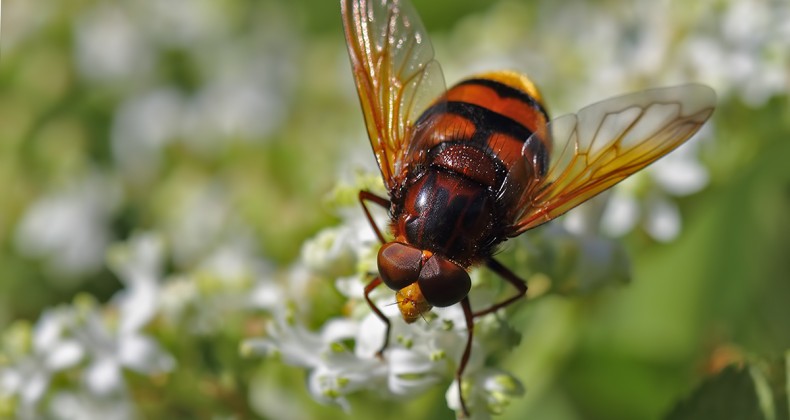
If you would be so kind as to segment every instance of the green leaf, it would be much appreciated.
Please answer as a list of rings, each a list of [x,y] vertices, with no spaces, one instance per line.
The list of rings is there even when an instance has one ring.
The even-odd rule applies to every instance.
[[[744,366],[729,366],[716,376],[707,380],[686,399],[677,404],[666,418],[670,420],[697,419],[735,419],[786,420],[790,415],[788,403],[788,360],[778,360],[772,363],[757,360],[749,362]]]
[[[671,420],[700,419],[767,419],[761,411],[753,378],[748,369],[730,366],[714,377],[707,380],[688,398],[677,405],[665,419]]]

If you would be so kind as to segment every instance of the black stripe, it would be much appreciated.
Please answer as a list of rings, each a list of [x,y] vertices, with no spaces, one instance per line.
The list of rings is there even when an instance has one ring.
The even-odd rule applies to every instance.
[[[494,80],[475,78],[473,79],[467,79],[457,84],[460,85],[478,85],[487,87],[495,91],[497,95],[503,98],[514,98],[519,100],[542,113],[547,122],[550,119],[547,112],[541,103],[527,93],[520,90]]]
[[[481,140],[486,141],[490,135],[496,132],[508,135],[520,141],[524,142],[534,133],[518,122],[510,118],[480,106],[471,103],[450,101],[445,103],[445,107],[444,111],[453,114],[460,116],[472,122],[476,128],[475,138],[479,137]]]
[[[506,135],[524,143],[532,136],[533,132],[517,121],[483,107],[470,103],[454,101],[443,101],[434,104],[425,111],[417,121],[416,125],[428,123],[436,116],[445,113],[457,115],[471,122],[475,127],[475,131],[471,138],[447,139],[431,151],[437,153],[450,144],[460,144],[475,145],[490,153],[496,163],[497,182],[500,182],[506,171],[505,164],[501,155],[491,149],[488,142],[492,134],[499,133]]]

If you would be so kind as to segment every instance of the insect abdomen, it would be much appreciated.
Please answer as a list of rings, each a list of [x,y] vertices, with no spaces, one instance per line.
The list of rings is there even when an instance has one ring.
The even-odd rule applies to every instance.
[[[486,255],[505,237],[493,228],[509,217],[507,209],[513,207],[510,201],[513,197],[500,193],[505,182],[522,184],[518,186],[509,185],[509,191],[521,191],[543,174],[526,163],[534,161],[523,153],[538,154],[540,163],[548,159],[548,147],[542,141],[523,152],[525,141],[537,130],[545,126],[547,118],[537,91],[525,77],[512,73],[502,72],[466,80],[451,88],[444,99],[427,110],[420,119],[415,142],[424,153],[418,160],[422,169],[411,178],[403,197],[403,210],[395,222],[396,234],[404,235],[406,241],[434,252],[438,252],[465,266]]]
[[[447,169],[470,177],[487,178],[482,183],[499,192],[506,177],[510,191],[519,192],[527,188],[530,183],[545,175],[551,146],[548,138],[530,142],[529,147],[525,148],[525,143],[533,133],[546,127],[548,117],[538,91],[526,76],[510,72],[497,72],[482,75],[463,81],[448,90],[445,96],[426,111],[420,119],[415,143],[423,150],[433,151],[447,144],[462,144],[486,154],[490,159],[473,159],[472,164],[457,159],[451,164],[445,165]],[[413,159],[427,163],[431,156]],[[510,202],[503,202],[503,206],[511,206]],[[491,171],[497,172],[495,177],[490,176]],[[510,197],[499,197],[507,201]]]

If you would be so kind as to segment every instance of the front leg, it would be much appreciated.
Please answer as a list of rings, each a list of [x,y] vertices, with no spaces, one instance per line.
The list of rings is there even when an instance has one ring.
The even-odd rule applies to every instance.
[[[382,346],[376,353],[377,357],[381,358],[388,345],[390,336],[391,324],[389,320],[381,311],[370,298],[369,295],[375,288],[382,284],[382,277],[377,277],[364,287],[364,296],[366,301],[374,313],[386,326],[385,338]],[[389,200],[367,191],[361,190],[359,193],[359,199],[368,220],[375,233],[382,244],[387,242],[372,217],[366,205],[366,201],[371,201],[389,210],[390,204]]]
[[[386,241],[380,230],[374,221],[366,205],[366,201],[370,201],[379,205],[389,210],[390,206],[390,201],[385,198],[379,196],[368,191],[362,190],[359,193],[359,199],[368,220],[371,226],[375,232],[378,238],[383,245]]]
[[[462,413],[462,418],[469,418],[469,412],[463,395],[462,378],[471,355],[474,332],[474,323],[473,319],[474,315],[471,310],[471,306],[468,297],[464,297],[461,304],[464,314],[467,330],[467,341],[460,362],[456,371],[455,377],[458,388],[459,397],[461,405]]]
[[[364,297],[371,309],[386,326],[385,338],[383,344],[376,354],[377,357],[381,358],[384,352],[388,346],[391,327],[391,323],[389,320],[373,302],[370,298],[369,295],[373,290],[382,283],[381,277],[377,277],[367,285],[364,290]]]

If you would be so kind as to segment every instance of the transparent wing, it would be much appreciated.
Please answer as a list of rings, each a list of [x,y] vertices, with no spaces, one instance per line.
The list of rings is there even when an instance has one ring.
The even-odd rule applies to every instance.
[[[440,66],[434,59],[434,52],[426,31],[416,11],[407,0],[341,0],[341,8],[346,39],[355,80],[371,144],[387,187],[391,189],[398,184],[398,180],[402,175],[404,159],[414,124],[424,110],[445,93],[445,84]]]
[[[535,180],[522,194],[518,206],[520,212],[508,235],[514,236],[555,218],[614,185],[668,153],[689,139],[705,122],[714,111],[716,96],[712,88],[703,85],[692,84],[648,90],[609,99],[589,106],[574,114],[563,116],[551,121],[545,129],[533,134],[536,140],[551,137],[552,149],[548,170],[544,176]],[[531,138],[524,145],[534,144]]]

